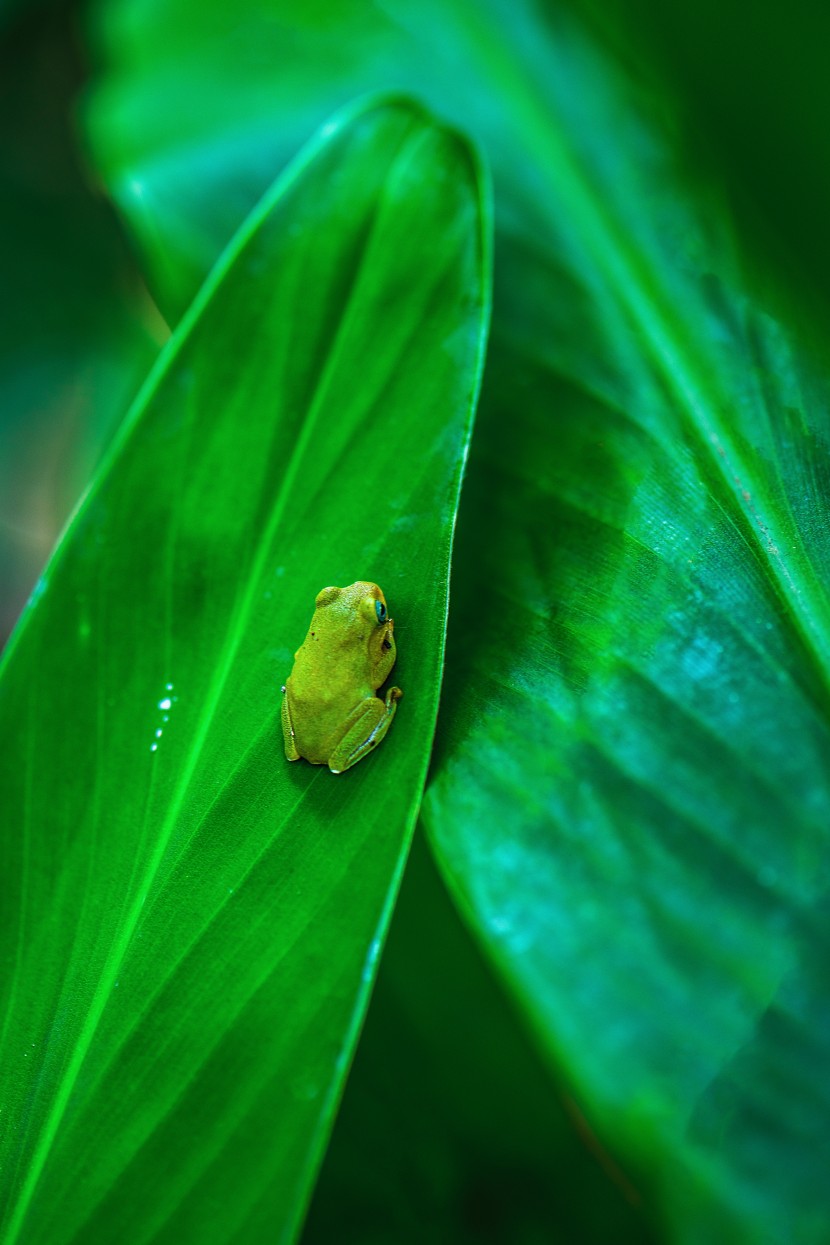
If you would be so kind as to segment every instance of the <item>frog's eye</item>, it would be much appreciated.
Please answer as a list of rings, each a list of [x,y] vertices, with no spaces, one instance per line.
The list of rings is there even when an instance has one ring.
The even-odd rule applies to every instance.
[[[380,624],[384,623],[387,613],[385,604],[381,600],[376,600],[375,605],[375,610],[378,622]]]

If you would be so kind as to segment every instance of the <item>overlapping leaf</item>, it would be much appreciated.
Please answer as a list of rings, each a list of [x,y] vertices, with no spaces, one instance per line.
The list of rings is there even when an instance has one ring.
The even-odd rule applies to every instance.
[[[0,682],[3,879],[2,1148],[5,1242],[274,1240],[293,1234],[345,1072],[423,785],[441,673],[449,553],[456,498],[481,359],[488,277],[479,174],[462,141],[407,104],[362,108],[334,122],[256,211],[217,268],[144,389],[106,466],[42,581],[40,594],[7,653]],[[284,761],[277,719],[279,692],[321,586],[366,577],[382,583],[398,621],[398,681],[407,695],[379,754],[344,775]]]

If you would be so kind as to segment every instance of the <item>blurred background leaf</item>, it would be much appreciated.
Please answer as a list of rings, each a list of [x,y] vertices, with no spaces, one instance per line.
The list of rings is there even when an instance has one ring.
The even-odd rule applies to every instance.
[[[161,357],[5,654],[0,689],[2,837],[2,1066],[4,1244],[87,1240],[224,1242],[291,1238],[304,1206],[354,1045],[424,784],[441,680],[451,537],[481,364],[489,298],[489,217],[477,166],[464,142],[406,103],[388,103],[334,119],[248,220]],[[379,579],[399,617],[396,676],[407,695],[389,739],[373,758],[337,779],[324,768],[286,764],[278,720],[280,692],[322,586],[359,577]]]
[[[171,314],[183,307],[217,252],[271,176],[330,110],[363,90],[408,88],[491,143],[511,127],[510,108],[479,32],[495,27],[529,74],[547,40],[565,38],[575,19],[614,68],[627,76],[659,127],[680,120],[673,137],[683,148],[686,167],[715,167],[746,245],[764,252],[765,265],[752,278],[768,277],[769,250],[797,283],[800,303],[808,296],[826,304],[830,279],[830,249],[825,222],[830,211],[830,176],[823,158],[830,93],[822,49],[830,42],[830,12],[805,0],[794,0],[786,15],[768,6],[747,7],[738,0],[662,5],[655,0],[578,0],[512,5],[493,0],[483,7],[460,0],[448,5],[371,5],[359,0],[316,0],[297,9],[275,0],[254,0],[230,10],[218,0],[200,5],[184,0],[161,6],[148,0],[103,0],[91,8],[90,37],[105,71],[96,81],[87,114],[95,159],[145,251],[154,288]],[[590,112],[593,88],[576,74],[571,80],[573,104]],[[202,178],[212,184],[211,196],[194,191]]]
[[[75,146],[71,110],[84,70],[81,48],[74,36],[72,13],[67,7],[43,4],[5,13],[0,29],[0,426],[0,646],[5,640],[101,450],[146,371],[166,330],[143,293],[138,272],[123,242],[116,216],[106,199],[88,186]]]

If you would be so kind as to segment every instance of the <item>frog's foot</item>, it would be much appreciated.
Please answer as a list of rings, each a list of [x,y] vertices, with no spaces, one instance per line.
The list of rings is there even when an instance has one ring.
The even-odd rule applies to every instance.
[[[355,764],[375,748],[383,739],[389,729],[396,710],[397,704],[403,693],[398,687],[392,687],[387,693],[385,703],[376,697],[368,697],[357,706],[346,721],[344,733],[328,761],[330,770],[334,773],[341,773]]]
[[[285,755],[287,760],[292,761],[300,759],[300,754],[297,750],[291,718],[286,687],[282,686],[281,722],[283,734]]]

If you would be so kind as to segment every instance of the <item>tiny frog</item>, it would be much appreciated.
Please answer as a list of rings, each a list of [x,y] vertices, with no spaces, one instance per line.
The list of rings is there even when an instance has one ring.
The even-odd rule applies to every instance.
[[[393,620],[388,617],[384,594],[376,584],[360,580],[346,587],[326,587],[318,594],[308,634],[297,652],[291,673],[282,689],[282,726],[286,758],[291,762],[303,757],[313,764],[327,764],[333,773],[341,773],[357,763],[382,741],[392,722],[402,691],[397,686],[388,689],[384,702],[374,694],[388,677],[396,661]]]

